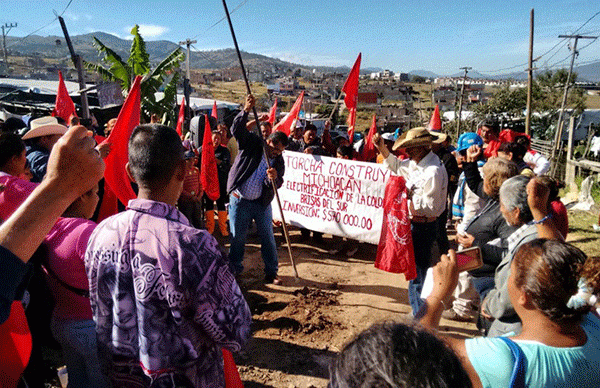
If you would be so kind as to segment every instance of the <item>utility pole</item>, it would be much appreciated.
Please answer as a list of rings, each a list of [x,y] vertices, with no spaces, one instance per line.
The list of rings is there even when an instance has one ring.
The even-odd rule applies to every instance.
[[[184,41],[179,42],[179,45],[187,45],[186,62],[186,76],[184,80],[184,94],[186,103],[185,110],[185,117],[186,121],[189,120],[191,111],[190,108],[190,94],[191,90],[190,83],[190,46],[198,41],[194,40],[190,40],[189,38]]]
[[[464,70],[463,82],[462,83],[461,90],[459,98],[459,103],[457,120],[456,137],[457,139],[460,135],[461,118],[462,114],[462,106],[464,91],[468,71],[472,69],[472,67],[462,67],[459,69]]]
[[[78,76],[78,81],[80,89],[80,93],[82,110],[82,115],[85,120],[90,119],[89,107],[86,89],[87,91],[84,75],[81,56],[77,55],[75,52],[63,18],[60,15],[58,18],[65,37],[65,40],[68,46],[71,56],[74,65],[77,70]]]
[[[529,57],[528,78],[527,101],[526,115],[525,128],[525,133],[530,136],[531,130],[531,116],[532,94],[533,72],[533,57],[534,35],[534,10],[532,7],[530,14],[530,29],[529,52]]]
[[[6,36],[10,31],[13,27],[17,27],[17,23],[5,23],[5,24],[1,26],[2,30],[3,44],[3,50],[4,62],[7,67],[8,65],[8,59],[6,44]]]
[[[595,36],[569,35],[559,35],[558,38],[575,38],[570,66],[567,78],[565,82],[563,97],[559,114],[555,136],[554,146],[552,150],[552,154],[551,159],[553,163],[551,171],[551,176],[555,177],[556,170],[558,165],[558,160],[555,159],[559,150],[561,150],[561,143],[563,128],[564,115],[568,94],[569,87],[571,86],[571,77],[575,58],[578,54],[577,45],[579,39],[596,39],[599,37]]]

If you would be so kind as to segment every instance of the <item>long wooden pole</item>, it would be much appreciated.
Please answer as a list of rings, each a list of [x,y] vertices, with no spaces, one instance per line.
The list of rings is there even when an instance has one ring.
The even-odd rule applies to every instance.
[[[464,70],[463,82],[462,83],[460,95],[459,99],[458,114],[457,118],[456,134],[456,138],[460,137],[460,132],[462,111],[462,107],[464,91],[468,71],[473,68],[471,67],[461,67],[460,69]]]
[[[58,18],[65,37],[65,40],[69,49],[74,66],[77,70],[78,76],[78,81],[80,89],[81,102],[82,110],[82,115],[84,119],[89,119],[90,117],[88,99],[87,100],[86,84],[84,79],[84,75],[81,57],[75,53],[66,25],[63,18],[60,15]]]
[[[528,64],[529,62],[528,73],[528,78],[527,101],[526,115],[525,128],[525,133],[530,136],[531,130],[531,116],[532,94],[533,72],[533,57],[534,35],[534,9],[532,8],[530,12],[530,29],[529,52],[529,57]]]
[[[333,116],[337,110],[339,105],[341,98],[342,93],[341,90],[336,100],[336,102],[333,109],[330,114],[328,119],[330,122]],[[337,93],[337,90],[336,91]]]
[[[286,239],[288,251],[295,277],[299,277],[294,258],[292,254],[291,245],[282,207],[278,192],[277,187],[274,181],[272,181],[272,185],[280,212],[284,234]],[[224,8],[229,25],[232,37],[238,58],[248,94],[252,94],[241,55],[231,20],[227,5],[226,0],[222,0]],[[253,112],[257,126],[257,133],[262,138],[260,131],[260,123],[257,111],[255,106],[253,106]],[[266,150],[266,144],[263,144],[263,151],[268,167],[271,168],[268,156]]]

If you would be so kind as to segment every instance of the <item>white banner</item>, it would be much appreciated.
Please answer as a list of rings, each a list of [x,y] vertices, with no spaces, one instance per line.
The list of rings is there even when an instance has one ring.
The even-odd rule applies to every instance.
[[[284,183],[278,191],[287,223],[312,230],[349,238],[373,244],[379,244],[383,215],[383,202],[385,183],[392,173],[380,164],[360,162],[287,151],[283,153],[285,162]],[[282,221],[276,199],[272,201],[273,219]]]

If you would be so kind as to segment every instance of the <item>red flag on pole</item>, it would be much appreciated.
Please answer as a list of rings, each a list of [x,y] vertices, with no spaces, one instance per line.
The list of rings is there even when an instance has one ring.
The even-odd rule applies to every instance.
[[[67,90],[63,76],[61,71],[59,71],[59,82],[58,89],[55,102],[55,107],[52,113],[52,116],[62,118],[70,126],[70,121],[72,116],[77,117],[75,106]]]
[[[269,116],[268,121],[271,125],[271,127],[273,127],[275,123],[277,107],[278,102],[276,97],[274,103],[269,112]]]
[[[299,113],[301,108],[305,92],[302,91],[293,106],[289,113],[274,127],[274,129],[283,132],[289,136],[291,127],[293,121],[297,119]]]
[[[213,105],[212,109],[211,116],[218,120],[218,113],[216,100],[215,99]]]
[[[185,97],[183,97],[182,100],[180,107],[176,129],[176,131],[178,134],[181,139],[183,135],[182,131],[185,118]]]
[[[442,126],[439,109],[439,105],[436,105],[429,124],[429,130],[436,131],[441,131],[442,127]]]
[[[128,161],[128,142],[133,130],[140,123],[140,108],[141,94],[140,90],[141,76],[136,77],[117,119],[112,131],[106,141],[111,144],[111,150],[109,154],[105,159],[106,168],[104,176],[106,182],[122,204],[127,205],[129,200],[137,198],[131,186],[130,180],[126,172],[125,166]]]
[[[214,146],[212,140],[212,133],[211,133],[209,120],[207,115],[205,115],[205,122],[201,160],[201,183],[209,199],[213,200],[217,200],[220,196],[219,184],[217,167]]]
[[[416,278],[416,267],[414,255],[414,251],[408,207],[406,182],[403,177],[391,175],[386,184],[383,206],[384,210],[380,239],[376,256],[375,267],[384,271],[394,273],[404,273],[406,280],[411,280]]]
[[[373,136],[377,131],[377,122],[376,115],[373,115],[372,123],[369,131],[367,136],[365,140],[365,144],[362,151],[362,160],[366,161],[370,161],[376,157],[376,153],[374,144],[372,140]]]
[[[350,142],[353,143],[355,122],[356,122],[356,111],[358,94],[359,78],[361,59],[361,54],[360,52],[354,64],[342,89],[345,94],[344,102],[349,112],[347,121],[348,125],[348,133]]]

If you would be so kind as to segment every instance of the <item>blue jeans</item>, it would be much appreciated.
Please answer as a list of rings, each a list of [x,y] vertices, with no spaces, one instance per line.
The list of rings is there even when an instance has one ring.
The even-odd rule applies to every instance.
[[[67,368],[69,388],[87,387],[100,388],[109,386],[109,381],[107,377],[102,374],[98,357],[96,337],[95,324],[93,320],[71,320],[52,317],[51,324],[52,334],[62,347],[63,355]]]
[[[472,282],[474,286],[480,297],[482,303],[487,295],[495,286],[495,281],[493,277],[473,277]]]
[[[424,301],[420,296],[427,270],[431,266],[432,258],[432,246],[437,236],[438,220],[428,223],[411,223],[411,230],[414,249],[417,277],[409,282],[408,290],[409,296],[409,300],[412,310],[413,316],[417,314]]]
[[[278,269],[278,263],[277,250],[273,233],[272,216],[272,211],[270,203],[265,206],[260,199],[251,201],[231,195],[229,202],[229,215],[231,242],[229,254],[229,262],[231,270],[235,274],[240,274],[243,270],[242,260],[244,255],[247,232],[253,218],[256,223],[261,242],[261,252],[265,267],[265,273],[267,277],[272,277],[277,275]]]

